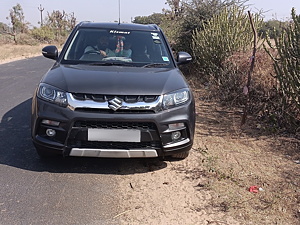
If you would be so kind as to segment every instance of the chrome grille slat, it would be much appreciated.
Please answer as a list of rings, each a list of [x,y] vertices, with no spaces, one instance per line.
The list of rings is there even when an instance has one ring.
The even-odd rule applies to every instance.
[[[92,100],[98,102],[103,102],[112,100],[115,97],[121,98],[124,102],[129,103],[144,102],[149,103],[153,102],[157,100],[159,96],[153,95],[130,95],[120,96],[104,95],[92,94],[76,93],[72,93],[74,99],[82,101],[87,100]]]
[[[74,111],[88,112],[93,113],[125,113],[123,114],[130,113],[156,113],[162,111],[162,96],[158,95],[125,95],[121,96],[105,95],[88,94],[74,93],[67,93],[68,101],[68,108]],[[113,103],[118,100],[120,100],[118,104],[113,109]]]
[[[149,114],[156,113],[152,110],[125,110],[121,109],[121,110],[114,111],[110,109],[103,109],[85,108],[78,108],[74,111],[83,112],[97,113],[110,114]]]

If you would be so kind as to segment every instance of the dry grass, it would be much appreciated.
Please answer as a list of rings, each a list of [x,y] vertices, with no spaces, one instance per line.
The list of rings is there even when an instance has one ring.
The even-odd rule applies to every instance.
[[[229,109],[222,107],[214,101],[204,100],[205,93],[201,91],[196,93],[198,118],[196,133],[196,139],[198,143],[195,150],[199,155],[199,159],[202,163],[202,167],[190,172],[190,178],[199,179],[205,177],[205,181],[200,185],[213,191],[214,193],[211,204],[216,208],[239,220],[243,224],[300,224],[300,166],[298,162],[300,159],[300,140],[292,138],[264,134],[264,132],[257,127],[255,120],[248,118],[247,124],[240,128],[241,116],[241,109]],[[258,186],[264,190],[257,193],[253,193],[249,192],[249,186]]]
[[[300,139],[286,134],[271,134],[267,124],[261,124],[254,118],[248,117],[247,123],[241,127],[242,108],[226,107],[232,103],[221,104],[210,98],[217,91],[210,87],[202,88],[198,82],[191,79],[190,83],[196,92],[198,118],[197,122],[195,151],[199,154],[199,159],[202,163],[202,167],[189,171],[191,179],[205,179],[200,185],[214,192],[211,204],[216,208],[239,220],[243,224],[300,224]],[[272,63],[264,51],[257,51],[255,68],[252,78],[251,88],[255,90],[257,97],[253,99],[254,108],[263,108],[262,97],[268,97],[276,85],[276,81],[270,74],[274,74]],[[246,74],[250,66],[246,56],[240,55],[232,60],[237,65],[238,71]],[[264,190],[253,194],[248,190],[251,185],[260,187]],[[242,95],[241,91],[234,94],[238,97]]]
[[[41,55],[41,49],[45,46],[43,45],[36,45],[32,46],[26,45],[18,45],[6,44],[2,44],[0,48],[0,62],[8,62],[13,60],[27,58],[35,56]]]

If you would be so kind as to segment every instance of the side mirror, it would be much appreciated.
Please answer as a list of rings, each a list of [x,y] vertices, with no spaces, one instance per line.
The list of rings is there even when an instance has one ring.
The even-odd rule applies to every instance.
[[[44,57],[56,60],[58,57],[58,50],[56,46],[52,45],[48,46],[47,46],[42,49],[42,53]]]
[[[185,52],[178,52],[177,59],[177,65],[185,64],[191,62],[192,60],[192,59],[191,55]]]

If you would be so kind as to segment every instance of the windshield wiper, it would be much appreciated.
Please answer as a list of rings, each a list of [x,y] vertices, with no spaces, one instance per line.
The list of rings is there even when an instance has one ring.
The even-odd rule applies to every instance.
[[[98,63],[91,63],[88,65],[101,66],[121,66],[134,67],[132,66],[134,65],[125,63],[111,62],[104,62],[106,63],[100,62],[96,62]]]
[[[151,64],[147,64],[144,66],[142,67],[145,68],[158,67],[170,65],[167,63],[149,63]]]

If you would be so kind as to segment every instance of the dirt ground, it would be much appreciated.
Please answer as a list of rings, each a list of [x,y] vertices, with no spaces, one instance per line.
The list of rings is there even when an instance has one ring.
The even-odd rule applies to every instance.
[[[126,174],[119,175],[120,185],[120,202],[122,210],[115,218],[119,218],[122,224],[169,225],[183,224],[200,225],[211,224],[215,225],[232,224],[300,224],[300,142],[298,137],[267,135],[265,131],[265,127],[249,118],[246,125],[240,128],[241,109],[229,109],[222,107],[217,103],[206,98],[204,93],[198,87],[195,91],[197,118],[194,146],[188,158],[184,160],[169,160],[161,161],[157,159],[149,159],[141,160],[141,167],[132,167],[126,168]],[[40,55],[40,53],[26,53],[23,47],[22,53],[17,56],[7,58],[3,57],[3,50],[0,58],[0,63],[7,62],[32,56]],[[256,186],[261,189],[257,194],[249,191],[250,186]]]
[[[299,152],[300,146],[300,140],[292,137],[266,136],[260,125],[252,122],[250,117],[244,127],[240,128],[241,110],[229,110],[212,101],[206,100],[201,93],[195,93],[196,99],[197,121],[194,146],[188,158],[180,161],[167,160],[163,162],[156,160],[148,160],[144,162],[144,167],[148,167],[146,171],[142,169],[132,168],[132,175],[127,175],[120,177],[121,183],[123,212],[116,216],[120,217],[123,224],[200,224],[288,224],[300,224],[300,156]],[[249,192],[251,185],[261,189],[258,193]]]
[[[26,45],[3,44],[1,44],[0,47],[1,52],[0,55],[0,64],[1,64],[17,60],[19,60],[32,57],[41,55],[41,51],[44,45],[36,45],[32,46]]]

